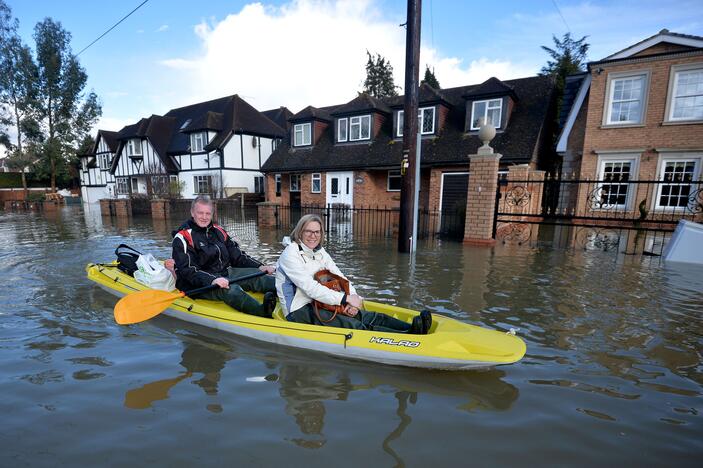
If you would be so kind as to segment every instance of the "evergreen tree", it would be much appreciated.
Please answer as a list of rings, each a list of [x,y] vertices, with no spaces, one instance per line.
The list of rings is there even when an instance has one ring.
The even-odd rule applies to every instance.
[[[554,49],[544,46],[542,48],[551,58],[541,70],[540,74],[553,76],[560,96],[563,92],[565,80],[566,76],[583,71],[587,53],[590,45],[585,42],[587,35],[578,40],[573,40],[570,33],[566,32],[561,40],[553,35]]]
[[[421,84],[426,83],[435,89],[441,89],[438,81],[434,73],[434,69],[430,70],[429,66],[426,65],[426,70],[424,76],[424,77],[421,82]]]
[[[389,61],[379,54],[373,55],[367,50],[366,78],[363,85],[363,92],[377,98],[384,98],[397,96],[397,88],[394,83],[393,76],[393,68]]]
[[[85,95],[83,91],[87,80],[87,75],[70,48],[71,34],[63,28],[59,22],[47,18],[34,27],[38,73],[38,89],[35,109],[39,127],[44,139],[40,154],[41,158],[38,170],[50,174],[52,191],[56,191],[57,175],[65,180],[68,176],[69,163],[75,159],[77,147],[102,113],[101,106],[95,93],[91,92]]]

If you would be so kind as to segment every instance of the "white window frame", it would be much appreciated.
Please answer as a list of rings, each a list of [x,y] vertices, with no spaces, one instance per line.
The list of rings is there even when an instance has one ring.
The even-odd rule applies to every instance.
[[[347,142],[348,140],[349,129],[348,128],[348,118],[339,118],[337,126],[337,142]],[[344,132],[344,137],[342,137],[342,129]]]
[[[630,210],[636,194],[636,185],[625,182],[612,181],[612,183],[608,182],[603,182],[604,178],[604,168],[607,163],[630,163],[630,171],[628,180],[637,180],[641,153],[616,153],[612,154],[599,155],[597,165],[596,179],[599,185],[593,189],[599,190],[605,185],[627,185],[626,199],[624,204],[615,204],[600,206],[593,203],[589,208],[596,211],[617,210]]]
[[[603,126],[627,126],[644,124],[647,107],[647,100],[649,85],[649,76],[650,74],[648,70],[639,70],[630,72],[616,73],[612,73],[608,75],[606,90],[606,100],[604,108],[604,113]],[[639,120],[617,121],[612,121],[613,99],[617,82],[642,77],[642,83],[640,99],[640,113]]]
[[[289,192],[300,192],[301,180],[301,175],[299,174],[290,174],[289,179]],[[294,185],[294,181],[295,179],[296,183]]]
[[[129,184],[127,179],[129,179],[126,177],[117,177],[116,180],[115,184],[116,194],[129,194]]]
[[[666,163],[673,162],[685,163],[686,162],[694,162],[694,169],[691,182],[671,182],[666,186],[683,186],[688,185],[696,188],[696,184],[700,184],[701,167],[703,160],[703,154],[699,153],[669,153],[661,157],[658,163],[657,176],[657,181],[664,181]],[[654,211],[677,212],[685,211],[690,208],[690,205],[686,206],[664,206],[660,205],[660,199],[662,195],[662,190],[665,184],[657,184],[657,189],[653,207]]]
[[[497,125],[493,122],[491,122],[493,126],[497,129],[501,129],[502,116],[502,112],[503,98],[497,98],[493,99],[490,99],[474,101],[472,104],[472,108],[470,124],[470,130],[479,130],[480,127],[474,126],[474,122],[478,119],[483,118],[487,120],[489,110],[498,110],[498,121]],[[485,103],[484,114],[476,117],[476,105]],[[495,104],[496,100],[498,103],[497,107]],[[491,103],[495,103],[492,106]]]
[[[299,147],[300,146],[307,146],[311,145],[311,135],[312,127],[311,123],[304,123],[300,124],[295,124],[293,130],[294,139],[293,146]],[[299,131],[301,136],[301,140],[302,141],[298,142],[298,135]]]
[[[132,177],[131,179],[130,177],[131,188],[133,193],[139,193],[139,182],[137,178],[136,177]]]
[[[434,134],[435,130],[435,109],[434,105],[429,107],[423,107],[418,109],[418,128],[422,136],[423,135]],[[403,136],[404,114],[404,110],[399,110],[397,115],[396,124],[396,134],[399,138]],[[429,111],[433,112],[432,113],[432,129],[429,131],[424,131],[423,127],[424,117],[425,112]]]
[[[396,178],[396,177],[400,179],[402,186],[402,177],[400,171],[401,170],[389,170],[387,173],[387,186],[386,188],[387,192],[398,192],[402,190],[400,189],[391,189],[390,184],[391,177],[392,178]]]
[[[128,139],[126,146],[127,155],[128,157],[137,156],[142,156],[141,139]]]
[[[193,190],[194,194],[210,194],[212,187],[212,177],[209,175],[194,175],[193,184]],[[204,191],[202,191],[200,184],[204,182],[206,186]]]
[[[108,154],[99,154],[98,157],[99,162],[98,164],[100,169],[106,170],[110,168],[110,155]]]
[[[670,74],[669,87],[667,98],[666,122],[696,122],[703,121],[703,116],[696,118],[678,117],[674,117],[675,107],[677,97],[679,82],[679,78],[683,72],[698,71],[703,73],[703,63],[696,63],[691,64],[672,66]],[[703,96],[703,94],[697,94],[686,97]]]
[[[349,117],[349,141],[358,141],[369,140],[371,137],[371,115],[363,115],[359,116]],[[364,136],[362,132],[363,127],[362,123],[364,120],[368,120],[368,135]],[[358,126],[359,130],[359,138],[353,138],[353,129]]]
[[[281,174],[276,174],[274,175],[275,187],[275,195],[280,197],[282,188],[282,183]]]
[[[312,173],[311,178],[311,193],[321,193],[321,173]],[[317,190],[315,187],[317,181]]]
[[[195,153],[204,152],[204,146],[205,148],[207,138],[206,137],[205,132],[195,132],[190,134],[190,139],[191,153]]]

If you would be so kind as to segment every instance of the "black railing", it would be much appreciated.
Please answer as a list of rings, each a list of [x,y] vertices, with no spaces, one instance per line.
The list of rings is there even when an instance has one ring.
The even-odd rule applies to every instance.
[[[303,215],[311,213],[319,215],[325,224],[325,228],[328,233],[335,236],[345,235],[359,237],[394,237],[398,234],[399,208],[377,207],[350,207],[346,205],[329,204],[324,206],[314,205],[290,206],[277,206],[273,208],[277,229],[291,230]],[[446,213],[421,209],[419,213],[418,224],[418,238],[424,238],[431,237],[462,238],[464,231],[464,218],[463,213]]]
[[[497,222],[548,223],[605,226],[631,226],[654,229],[673,230],[680,219],[699,221],[703,220],[703,181],[675,180],[656,181],[648,180],[623,180],[614,178],[594,181],[588,180],[500,181],[500,193],[496,211]]]

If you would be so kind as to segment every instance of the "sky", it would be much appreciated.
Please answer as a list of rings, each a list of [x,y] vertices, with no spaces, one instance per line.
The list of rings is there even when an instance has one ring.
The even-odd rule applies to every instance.
[[[365,75],[366,51],[383,55],[393,66],[396,86],[404,83],[406,0],[315,0],[261,1],[215,0],[150,0],[95,44],[78,55],[89,76],[87,90],[94,90],[102,102],[103,114],[97,128],[116,131],[151,114],[164,115],[169,109],[237,93],[260,111],[286,106],[295,113],[308,105],[319,107],[346,103],[361,90]],[[536,75],[549,58],[540,46],[553,46],[552,35],[559,37],[569,31],[574,39],[586,36],[590,47],[588,60],[597,60],[655,34],[665,27],[673,32],[703,36],[703,0],[612,0],[505,0],[500,2],[436,0],[422,2],[421,73],[430,65],[443,88],[480,83],[492,76],[503,80]],[[57,20],[72,34],[71,48],[77,54],[144,0],[5,0],[20,23],[20,35],[33,48],[33,26],[47,16]]]

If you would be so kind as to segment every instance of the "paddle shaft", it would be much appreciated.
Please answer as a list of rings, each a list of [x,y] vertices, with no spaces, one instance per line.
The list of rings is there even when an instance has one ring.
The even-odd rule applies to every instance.
[[[206,286],[195,289],[189,291],[183,292],[183,296],[191,296],[194,294],[198,294],[221,287],[215,283],[210,285]],[[265,275],[267,273],[264,271],[259,271],[251,274],[229,280],[229,284],[232,284],[241,281]]]

